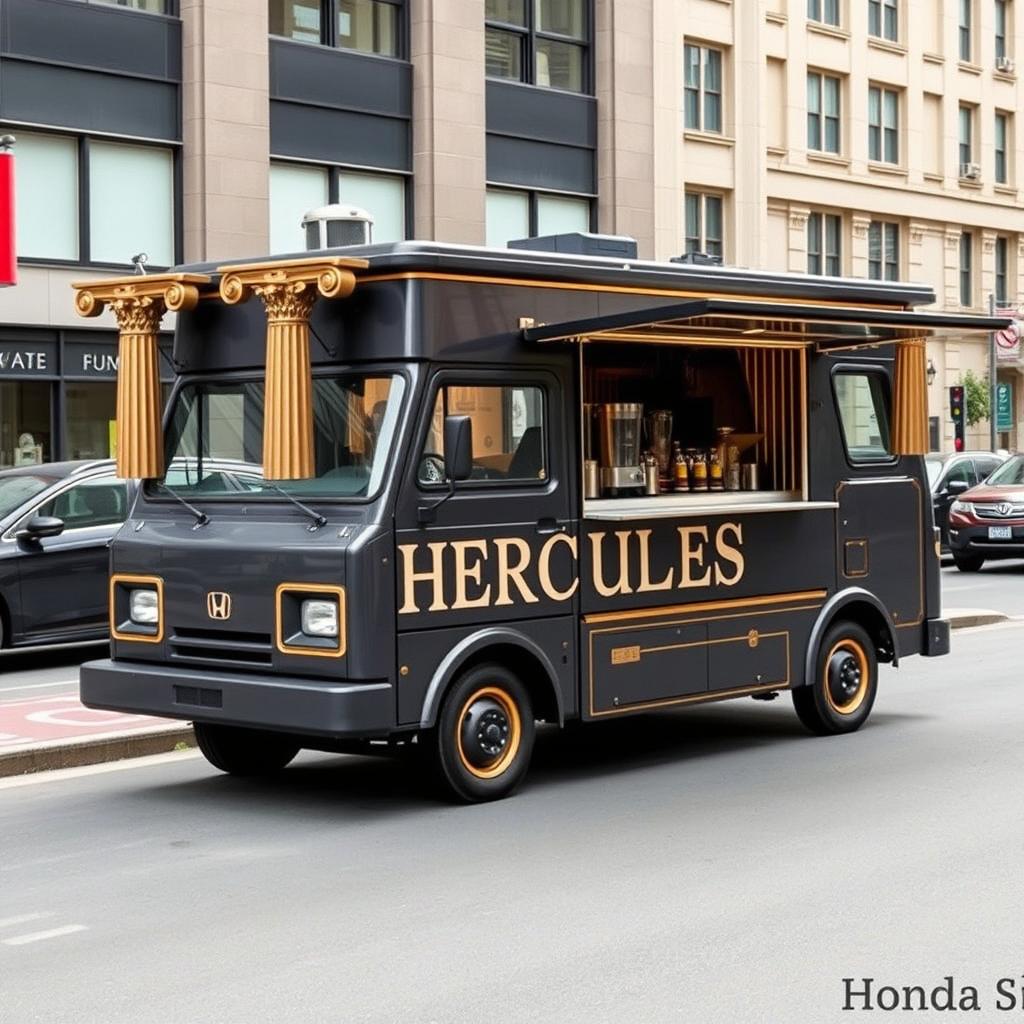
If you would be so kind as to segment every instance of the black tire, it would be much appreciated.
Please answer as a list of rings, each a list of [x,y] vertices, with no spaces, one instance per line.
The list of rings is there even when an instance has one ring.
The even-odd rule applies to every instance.
[[[209,763],[223,772],[240,776],[258,776],[272,774],[284,768],[299,752],[301,745],[289,736],[276,733],[209,723],[194,723],[194,730],[199,748]]]
[[[983,556],[975,554],[964,554],[964,555],[953,553],[953,559],[957,569],[962,572],[976,572],[980,570],[985,560]]]
[[[864,628],[854,622],[840,621],[831,625],[821,640],[814,679],[792,691],[793,703],[799,718],[810,731],[818,735],[831,735],[852,732],[860,728],[869,716],[877,693],[878,661],[874,643]]]
[[[500,799],[512,793],[527,774],[535,737],[535,724],[529,693],[516,675],[498,664],[483,664],[467,670],[451,686],[441,706],[436,727],[424,737],[425,745],[439,782],[448,795],[462,802],[471,803]]]

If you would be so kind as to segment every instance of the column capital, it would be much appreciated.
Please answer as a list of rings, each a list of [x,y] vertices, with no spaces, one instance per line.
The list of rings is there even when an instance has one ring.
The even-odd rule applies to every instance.
[[[254,295],[260,298],[266,308],[268,319],[274,322],[308,321],[315,300],[319,295],[328,298],[345,298],[353,291],[356,283],[355,271],[369,267],[366,260],[342,257],[315,257],[220,266],[220,296],[226,304],[243,303]]]
[[[135,275],[71,283],[75,293],[75,309],[80,316],[88,318],[99,316],[108,305],[118,322],[121,333],[156,333],[165,311],[177,312],[194,308],[199,300],[201,291],[210,284],[211,278],[205,274],[170,273],[166,274]]]

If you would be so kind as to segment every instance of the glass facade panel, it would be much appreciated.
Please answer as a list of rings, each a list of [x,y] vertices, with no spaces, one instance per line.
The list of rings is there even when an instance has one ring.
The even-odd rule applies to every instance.
[[[1005,184],[1009,181],[1008,162],[1008,127],[1009,115],[1002,113],[995,114],[994,134],[995,182]]]
[[[536,44],[536,66],[535,85],[579,92],[583,91],[584,78],[583,65],[585,51],[583,47],[569,43],[538,37]]]
[[[39,464],[53,459],[51,424],[51,403],[53,387],[48,381],[0,381],[0,468],[21,465]]]
[[[173,154],[165,149],[91,141],[89,147],[90,256],[93,261],[127,264],[135,253],[146,252],[151,267],[169,266],[175,264],[174,193]]]
[[[270,252],[277,254],[305,251],[305,237],[301,223],[303,215],[310,210],[328,204],[328,172],[326,168],[293,164],[272,163],[270,167],[269,189],[270,231]]]
[[[488,27],[485,34],[485,53],[486,73],[488,77],[523,81],[523,46],[525,37],[519,34]]]
[[[337,0],[337,44],[340,48],[386,56],[396,56],[398,52],[398,10],[395,5],[377,0]]]
[[[589,232],[591,224],[591,204],[589,200],[571,197],[537,194],[537,235],[542,236],[553,234],[576,232]]]
[[[578,39],[583,39],[585,34],[584,7],[584,0],[535,0],[536,26],[538,31],[568,36]]]
[[[155,13],[159,14],[168,13],[167,8],[167,0],[90,0],[90,2],[118,6],[149,13]]]
[[[526,0],[486,0],[485,16],[488,21],[494,21],[517,25],[526,27]]]
[[[960,305],[968,307],[973,306],[973,238],[971,232],[962,232],[960,240]]]
[[[509,240],[530,237],[529,195],[524,192],[488,189],[486,197],[486,240],[489,247],[505,247]]]
[[[269,30],[270,34],[310,43],[320,43],[323,36],[320,0],[270,0],[269,9]]]
[[[973,53],[972,42],[972,13],[973,0],[959,0],[958,9],[958,44],[960,60],[967,62],[971,61]]]
[[[19,186],[16,190],[16,244],[18,257],[68,260],[77,260],[79,256],[78,220],[79,210],[78,187],[78,144],[77,139],[18,132],[14,149],[16,173]]]
[[[373,216],[374,221],[372,238],[374,242],[391,242],[406,239],[405,181],[402,177],[341,170],[339,178],[339,200],[363,208]]]

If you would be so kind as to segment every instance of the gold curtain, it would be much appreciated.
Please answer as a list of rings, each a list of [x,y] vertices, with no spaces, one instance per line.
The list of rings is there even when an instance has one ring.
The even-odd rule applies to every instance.
[[[895,366],[892,437],[892,451],[898,455],[922,455],[928,451],[928,415],[926,369],[926,348],[924,339],[913,339],[897,343]]]

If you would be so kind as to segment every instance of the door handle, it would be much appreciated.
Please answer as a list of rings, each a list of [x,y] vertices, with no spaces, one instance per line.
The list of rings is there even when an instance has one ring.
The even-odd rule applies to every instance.
[[[536,532],[541,535],[547,535],[562,532],[564,532],[566,528],[565,524],[561,523],[552,517],[543,517],[536,522]]]

